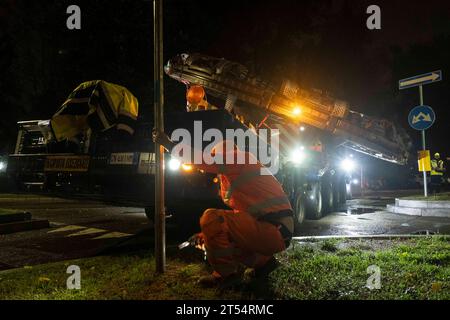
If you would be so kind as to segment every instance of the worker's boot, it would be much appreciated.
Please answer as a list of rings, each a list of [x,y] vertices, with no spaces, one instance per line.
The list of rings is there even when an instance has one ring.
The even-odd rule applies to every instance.
[[[225,277],[221,277],[220,275],[215,272],[212,273],[212,274],[205,276],[200,277],[198,281],[199,285],[205,288],[209,288],[218,287],[222,289],[225,289],[240,284],[242,281],[242,273],[240,272],[234,273]]]
[[[203,287],[206,288],[212,288],[218,286],[222,280],[221,277],[212,274],[209,275],[200,277],[198,281],[198,284]]]
[[[262,277],[266,277],[280,265],[280,264],[276,258],[274,257],[272,257],[269,261],[262,266],[258,268],[255,268],[254,272],[254,276],[258,278]]]

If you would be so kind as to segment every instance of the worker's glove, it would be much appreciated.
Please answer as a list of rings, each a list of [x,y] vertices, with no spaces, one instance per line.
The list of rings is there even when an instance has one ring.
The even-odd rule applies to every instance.
[[[204,237],[203,233],[196,233],[198,234],[194,234],[188,241],[197,249],[205,251],[205,244]]]
[[[159,131],[154,128],[152,131],[152,138],[154,142],[161,145],[165,148],[170,152],[173,146],[173,142],[170,139],[163,131]]]
[[[186,241],[182,243],[178,246],[180,250],[191,246],[203,251],[205,251],[205,246],[204,237],[203,233],[197,233],[192,236]]]

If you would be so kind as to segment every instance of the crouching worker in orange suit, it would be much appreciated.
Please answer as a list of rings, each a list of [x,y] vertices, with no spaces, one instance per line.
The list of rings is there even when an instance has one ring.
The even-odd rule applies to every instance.
[[[294,225],[292,208],[289,200],[276,178],[250,153],[244,151],[245,164],[237,164],[236,158],[242,152],[230,141],[223,141],[212,149],[212,154],[217,158],[216,154],[223,158],[225,165],[217,164],[194,164],[198,169],[217,174],[220,182],[220,194],[223,201],[232,210],[214,209],[207,209],[200,218],[201,233],[197,235],[197,244],[204,244],[208,261],[214,270],[212,274],[199,280],[200,284],[205,286],[222,285],[231,282],[239,281],[242,274],[242,265],[258,270],[269,264],[275,263],[273,255],[286,249],[289,245],[293,232]],[[171,151],[174,144],[164,133],[154,133],[154,140]],[[234,164],[226,164],[226,152],[233,152]]]

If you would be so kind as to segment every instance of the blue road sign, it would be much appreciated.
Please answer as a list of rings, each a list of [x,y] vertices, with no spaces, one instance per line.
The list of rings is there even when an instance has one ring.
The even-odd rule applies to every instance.
[[[413,108],[410,112],[408,118],[409,125],[414,129],[417,130],[426,130],[432,126],[435,120],[435,114],[432,108],[428,106],[424,105],[420,105]]]
[[[442,74],[441,70],[437,70],[439,71],[435,71],[420,75],[400,80],[399,81],[399,90],[427,84],[437,82],[442,80]]]

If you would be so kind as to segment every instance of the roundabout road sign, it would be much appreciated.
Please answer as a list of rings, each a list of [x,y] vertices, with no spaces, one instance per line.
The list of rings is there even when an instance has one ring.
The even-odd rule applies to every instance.
[[[435,114],[432,108],[428,106],[424,105],[420,105],[413,108],[410,112],[408,118],[409,125],[414,129],[417,130],[426,130],[432,126],[435,120]]]

